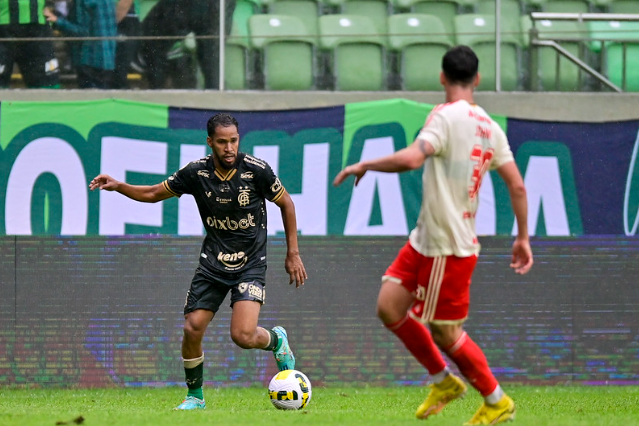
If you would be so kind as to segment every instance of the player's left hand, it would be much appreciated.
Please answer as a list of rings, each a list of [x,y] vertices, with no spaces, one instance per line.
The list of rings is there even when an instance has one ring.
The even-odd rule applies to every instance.
[[[353,175],[356,177],[355,182],[355,186],[357,186],[359,182],[366,172],[366,170],[361,163],[357,163],[346,167],[336,176],[333,182],[333,185],[336,186],[340,185],[348,176]]]
[[[295,282],[296,288],[304,285],[305,281],[308,277],[305,270],[303,263],[299,254],[296,253],[292,254],[287,254],[285,262],[285,268],[290,278],[289,285]]]

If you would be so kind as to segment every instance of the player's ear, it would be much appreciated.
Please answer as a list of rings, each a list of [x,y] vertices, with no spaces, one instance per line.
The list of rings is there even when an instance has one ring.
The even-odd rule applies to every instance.
[[[208,146],[212,149],[213,147],[213,139],[209,136],[207,136],[206,141]]]
[[[447,85],[446,84],[446,78],[444,72],[440,72],[440,84],[443,86]]]
[[[473,87],[478,87],[479,83],[480,83],[481,77],[479,72],[478,71],[474,79],[473,83]]]

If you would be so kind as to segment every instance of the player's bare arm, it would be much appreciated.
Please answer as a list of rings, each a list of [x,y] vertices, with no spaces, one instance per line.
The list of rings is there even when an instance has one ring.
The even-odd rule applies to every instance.
[[[285,191],[283,195],[274,203],[280,208],[284,227],[287,245],[287,253],[285,261],[285,268],[290,277],[289,284],[295,283],[296,287],[302,286],[307,278],[308,278],[302,261],[299,252],[297,236],[297,229],[295,209],[294,204],[289,194]]]
[[[131,185],[117,180],[106,174],[100,174],[93,179],[88,186],[90,190],[100,189],[110,191],[115,191],[137,201],[144,202],[153,203],[167,199],[173,196],[161,183],[154,185]]]
[[[416,169],[422,166],[427,157],[434,153],[434,149],[429,142],[418,138],[411,145],[388,156],[382,157],[377,159],[360,162],[346,167],[337,175],[333,182],[334,186],[341,184],[348,176],[352,175],[356,177],[355,184],[356,186],[367,171],[375,171],[391,173],[403,172]]]
[[[510,266],[517,274],[524,274],[528,272],[533,264],[533,257],[530,245],[527,224],[527,198],[526,191],[523,180],[515,162],[510,161],[497,169],[499,174],[505,182],[509,191],[512,207],[516,217],[518,230],[518,234],[513,244],[512,251],[512,260]]]

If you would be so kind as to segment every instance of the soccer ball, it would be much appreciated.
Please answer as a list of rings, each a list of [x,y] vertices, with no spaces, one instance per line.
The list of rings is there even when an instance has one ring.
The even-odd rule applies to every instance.
[[[278,409],[291,410],[301,409],[307,406],[311,399],[312,392],[311,387],[311,383],[305,374],[296,370],[285,370],[280,372],[271,379],[268,388],[269,397],[273,405]]]

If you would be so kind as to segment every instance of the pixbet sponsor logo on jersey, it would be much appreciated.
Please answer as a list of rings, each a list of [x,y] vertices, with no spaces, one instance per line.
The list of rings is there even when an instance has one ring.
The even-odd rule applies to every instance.
[[[238,220],[234,220],[228,217],[221,219],[216,218],[215,216],[211,217],[207,217],[206,221],[209,226],[215,229],[222,230],[226,230],[233,231],[239,229],[247,229],[250,227],[255,227],[254,217],[252,214],[248,214],[245,218]]]

